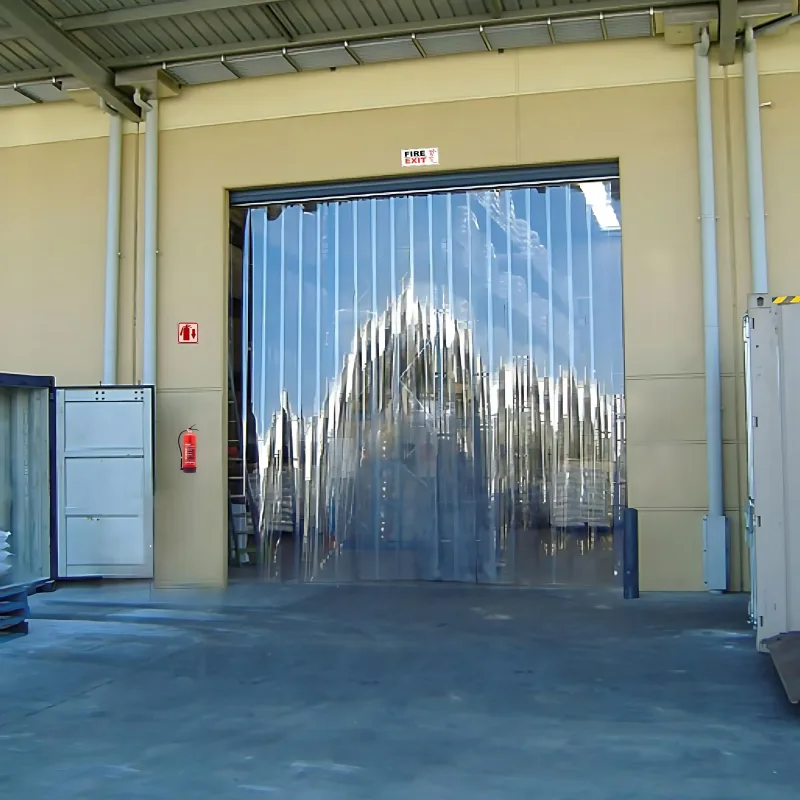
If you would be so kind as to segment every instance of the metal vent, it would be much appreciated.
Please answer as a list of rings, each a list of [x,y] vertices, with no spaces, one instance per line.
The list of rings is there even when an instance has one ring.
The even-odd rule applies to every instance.
[[[310,70],[329,69],[354,65],[357,64],[342,44],[333,46],[307,49],[288,50],[287,54],[291,60],[300,70]]]
[[[350,49],[364,64],[420,58],[421,56],[412,39],[408,38],[386,39],[368,41],[352,42],[348,44]]]
[[[494,50],[547,45],[551,43],[550,37],[546,23],[532,23],[526,24],[491,27],[485,28],[485,36]]]
[[[427,56],[440,56],[474,52],[485,52],[487,48],[478,29],[435,34],[423,34],[416,37]]]
[[[605,25],[607,34],[609,39],[613,39],[647,37],[651,35],[651,16],[649,12],[636,13],[609,15],[605,17]]]
[[[61,87],[63,92],[83,90],[88,88],[84,82],[74,77],[67,77],[60,79]]]
[[[552,20],[551,25],[556,43],[570,43],[603,40],[602,26],[599,18],[584,18],[582,19],[560,20]]]
[[[296,72],[292,66],[282,54],[279,52],[259,55],[231,57],[227,61],[228,66],[238,75],[244,78],[269,76]]]
[[[66,91],[63,92],[61,82],[51,82],[22,85],[19,88],[23,93],[37,101],[42,102],[53,102],[62,101],[70,99]]]
[[[35,101],[18,92],[12,87],[0,87],[0,107],[18,106],[22,105],[33,104]]]
[[[167,69],[170,74],[184,84],[189,85],[205,84],[233,80],[237,78],[236,74],[226,66],[225,62],[219,61],[200,62],[185,64],[169,65]]]

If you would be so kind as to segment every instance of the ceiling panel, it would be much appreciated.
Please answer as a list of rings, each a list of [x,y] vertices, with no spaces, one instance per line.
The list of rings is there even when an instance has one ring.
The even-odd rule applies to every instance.
[[[306,49],[288,50],[287,54],[291,60],[300,70],[307,70],[330,69],[355,65],[356,63],[344,47],[340,46],[334,46]]]
[[[486,51],[487,48],[478,29],[463,31],[455,31],[447,33],[423,34],[416,37],[426,54],[430,56],[437,56]]]
[[[486,26],[485,33],[487,39],[494,50],[547,45],[551,44],[550,34],[546,22],[516,25]]]
[[[150,6],[173,2],[175,0],[35,0],[36,4],[40,6],[47,14],[56,19],[68,18],[82,15],[102,13],[108,11]]]
[[[237,75],[224,64],[223,60],[218,60],[178,65],[173,65],[168,68],[168,72],[182,83],[189,85],[199,85],[233,80],[237,80]]]
[[[609,40],[610,39],[645,37],[649,36],[651,32],[652,20],[649,11],[644,13],[611,15],[606,17],[605,24]]]
[[[350,44],[350,48],[364,64],[421,58],[419,51],[410,36],[387,39],[355,42]]]
[[[138,51],[129,47],[124,47],[125,41],[118,41],[111,29],[105,28],[86,30],[74,31],[72,37],[96,59],[102,62],[115,58],[136,54]]]
[[[66,91],[63,91],[60,83],[56,81],[51,81],[39,83],[23,85],[20,89],[27,95],[40,102],[58,102],[68,100],[69,96]]]
[[[242,77],[259,77],[296,72],[281,52],[261,55],[232,57],[226,61],[234,72]]]
[[[70,35],[99,62],[112,67],[179,62],[180,79],[190,83],[229,79],[219,59],[224,56],[237,76],[283,74],[293,67],[276,49],[295,41],[291,54],[299,69],[320,69],[347,66],[357,62],[368,64],[421,57],[414,40],[431,56],[597,40],[651,36],[651,16],[647,8],[601,15],[589,13],[593,0],[275,0],[269,3],[256,0],[252,4],[102,26],[70,28]],[[58,63],[27,40],[5,38],[0,35],[0,84],[5,73],[8,82],[40,80],[49,75],[60,75]],[[148,11],[176,0],[31,0],[55,18],[64,19],[139,7]],[[550,26],[546,21],[504,23],[495,20],[498,13],[523,15],[534,10],[552,15]],[[578,11],[586,16],[564,18],[561,14]],[[443,25],[446,30],[430,31],[430,25]],[[346,39],[354,60],[342,44]]]
[[[36,4],[40,6],[47,14],[56,19],[92,13],[99,13],[120,8],[139,5],[135,2],[116,2],[116,0],[35,0]]]
[[[336,30],[344,30],[358,27],[349,11],[340,4],[335,11],[326,0],[282,0],[280,6],[287,19],[300,36],[316,34],[324,34]]]
[[[0,107],[27,105],[33,104],[35,101],[16,91],[11,87],[0,87]]]
[[[418,4],[418,0],[395,0],[394,4],[396,5],[401,16],[401,22],[418,22],[422,20],[423,16]]]
[[[603,40],[603,29],[599,17],[581,19],[552,20],[551,24],[554,37],[556,43],[571,43]]]
[[[15,40],[0,41],[0,72],[12,73],[52,68],[57,66],[55,59],[45,53],[31,42],[25,39],[13,39]]]

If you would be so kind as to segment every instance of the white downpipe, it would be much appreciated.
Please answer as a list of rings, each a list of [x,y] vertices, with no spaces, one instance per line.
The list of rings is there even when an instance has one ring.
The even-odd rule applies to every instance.
[[[724,516],[720,344],[719,321],[714,160],[709,53],[710,41],[708,31],[704,29],[700,42],[694,45],[696,93],[702,265],[702,283],[704,326],[708,513],[704,520],[704,580],[708,589],[724,591],[727,587],[729,537],[727,520]]]
[[[720,351],[719,338],[718,289],[714,162],[709,56],[709,34],[705,30],[701,41],[694,46],[695,56],[700,202],[705,360],[708,496],[710,516],[721,516],[723,512]]]
[[[121,167],[122,161],[122,117],[114,111],[107,109],[109,117],[107,208],[107,229],[105,263],[105,299],[103,369],[103,385],[113,385],[117,383],[118,315],[120,252]]]
[[[156,386],[157,341],[157,248],[158,204],[158,139],[159,135],[158,100],[154,98],[144,101],[138,89],[134,95],[134,102],[143,109],[145,122],[144,213],[144,257],[143,300],[143,361],[142,384]]]
[[[748,25],[745,31],[743,53],[744,110],[746,141],[746,158],[748,182],[749,217],[752,294],[768,293],[768,274],[763,173],[762,146],[760,116],[759,83],[756,43],[752,26]]]

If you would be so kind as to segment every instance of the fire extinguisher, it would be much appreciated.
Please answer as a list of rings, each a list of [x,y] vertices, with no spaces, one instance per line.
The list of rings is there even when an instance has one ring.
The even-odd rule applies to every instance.
[[[197,468],[197,436],[195,426],[190,426],[179,434],[178,440],[181,463],[180,467],[183,472],[194,473]]]

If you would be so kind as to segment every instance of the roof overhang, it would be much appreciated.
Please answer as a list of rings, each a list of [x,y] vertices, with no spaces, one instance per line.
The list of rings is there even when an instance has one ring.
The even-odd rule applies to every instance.
[[[426,4],[429,13],[421,13],[420,5],[399,0],[391,5],[375,0],[162,0],[141,5],[138,0],[114,0],[116,7],[109,10],[107,0],[82,0],[91,13],[75,13],[75,6],[59,0],[0,0],[0,106],[52,102],[73,98],[102,105],[130,119],[138,120],[141,112],[132,99],[134,89],[161,96],[174,96],[181,86],[384,62],[459,54],[663,35],[668,44],[683,45],[697,41],[704,28],[718,44],[720,64],[733,63],[737,39],[746,24],[761,25],[797,14],[797,0],[723,0],[702,4],[680,0],[644,3],[640,0],[578,0],[556,5],[550,0],[463,0],[457,4]],[[471,12],[456,14],[454,7]]]

